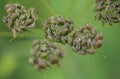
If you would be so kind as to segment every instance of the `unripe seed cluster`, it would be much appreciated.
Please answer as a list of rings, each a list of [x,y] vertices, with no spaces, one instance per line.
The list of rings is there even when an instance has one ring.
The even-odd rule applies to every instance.
[[[110,25],[112,25],[114,23],[119,23],[120,21],[120,4],[119,0],[96,0],[96,4],[95,9],[96,13],[95,17],[96,19],[101,21],[103,24],[108,23]]]
[[[43,26],[45,37],[49,39],[49,40],[54,42],[66,44],[68,39],[67,37],[69,33],[71,33],[73,30],[73,21],[69,18],[65,19],[61,16],[54,16],[56,17],[52,17],[48,19],[48,20],[43,23]]]
[[[58,45],[56,45],[50,42],[48,42],[44,40],[40,41],[38,40],[34,40],[33,43],[33,47],[31,51],[32,56],[29,60],[29,61],[35,68],[39,70],[42,69],[49,69],[52,64],[55,64],[59,66],[60,64],[60,62],[63,57],[64,52],[62,51],[61,50]]]
[[[96,49],[101,47],[103,43],[103,33],[102,32],[98,33],[96,32],[95,28],[93,28],[90,24],[86,24],[85,27],[80,27],[75,31],[72,32],[69,38],[69,44],[74,52],[75,52],[81,55],[90,54],[94,54],[96,51]]]
[[[21,32],[27,30],[29,28],[35,27],[35,22],[37,18],[36,19],[35,10],[36,9],[32,8],[28,10],[23,6],[19,4],[6,4],[5,6],[6,12],[9,14],[7,16],[3,17],[3,21],[7,24],[8,28],[12,30],[13,34],[13,37],[16,37],[16,33],[19,32]]]

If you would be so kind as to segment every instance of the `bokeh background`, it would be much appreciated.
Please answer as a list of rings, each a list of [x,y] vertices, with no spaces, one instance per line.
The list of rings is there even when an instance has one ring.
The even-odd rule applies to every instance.
[[[103,26],[99,21],[94,20],[94,16],[95,12],[94,13],[95,0],[0,0],[0,79],[120,79],[120,24],[115,24],[112,26],[107,25],[107,24]],[[31,56],[29,52],[32,46],[32,41],[35,39],[43,39],[42,32],[43,34],[41,23],[47,19],[48,18],[55,15],[60,15],[64,17],[65,18],[69,17],[73,19],[74,20],[75,28],[76,30],[79,26],[83,26],[87,23],[91,23],[97,30],[98,31],[102,31],[104,34],[104,44],[102,48],[98,49],[96,53],[93,55],[89,55],[81,56],[72,51],[70,47],[67,45],[60,45],[63,50],[65,51],[65,55],[64,58],[61,63],[61,67],[57,69],[57,66],[53,66],[48,70],[44,70],[38,71],[33,68],[31,64],[29,64],[28,59]],[[23,33],[17,35],[19,36],[15,39],[12,38],[12,33],[2,21],[2,17],[7,15],[5,11],[4,6],[8,3],[19,3],[29,8],[33,7],[36,8],[36,12],[38,16],[37,25],[36,23],[36,28],[32,29],[30,29]]]

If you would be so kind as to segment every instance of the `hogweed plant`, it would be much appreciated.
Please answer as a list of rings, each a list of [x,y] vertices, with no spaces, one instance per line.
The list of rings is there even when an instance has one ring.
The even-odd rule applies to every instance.
[[[9,29],[11,29],[13,33],[13,37],[15,38],[17,33],[20,32],[22,32],[28,29],[29,28],[35,27],[35,22],[37,19],[35,12],[35,10],[36,9],[32,8],[28,10],[22,5],[20,4],[6,4],[5,7],[5,9],[8,15],[4,17],[3,18],[4,23],[6,23]]]
[[[108,23],[110,25],[112,25],[114,23],[120,23],[120,4],[119,0],[96,0],[96,4],[95,9],[96,13],[95,17],[96,19],[101,21],[103,24]]]
[[[43,21],[42,27],[44,31],[44,34],[45,40],[34,40],[32,46],[31,55],[33,55],[29,58],[29,62],[38,70],[45,69],[49,69],[51,65],[56,64],[54,65],[60,66],[60,63],[64,56],[64,53],[58,45],[55,45],[60,43],[63,44],[67,44],[71,47],[73,51],[81,55],[92,54],[93,54],[97,51],[95,50],[99,48],[103,45],[103,32],[97,33],[95,28],[91,25],[90,24],[86,24],[84,27],[80,27],[76,30],[74,30],[74,22],[69,18],[65,18],[65,20],[62,16],[58,15],[57,16],[53,16],[44,22]],[[5,17],[3,17],[3,21],[7,24],[8,28],[12,30],[13,34],[14,39],[15,38],[17,33],[20,32],[22,32],[28,29],[29,28],[35,27],[35,24],[37,19],[34,8],[32,8],[28,10],[23,6],[19,4],[6,4],[5,6],[6,12],[9,14]],[[111,15],[115,8],[116,11],[115,12],[119,10],[118,2],[116,2],[117,0],[111,2],[110,0],[97,0],[96,10],[98,13],[96,16],[96,17],[106,23],[107,21],[110,25],[113,21],[118,20],[120,19],[118,18],[119,12],[115,16]],[[104,14],[101,13],[104,12]],[[114,4],[112,3],[115,2]],[[106,14],[108,13],[109,15]],[[98,15],[99,14],[101,15]],[[117,19],[116,18],[117,16]]]

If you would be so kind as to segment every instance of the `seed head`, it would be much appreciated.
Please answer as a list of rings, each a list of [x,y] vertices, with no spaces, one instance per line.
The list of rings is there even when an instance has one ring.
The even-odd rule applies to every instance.
[[[16,37],[16,33],[24,31],[28,29],[29,28],[35,27],[35,22],[37,19],[35,12],[35,10],[36,9],[32,8],[28,10],[22,5],[18,4],[6,4],[5,7],[5,9],[8,15],[4,17],[3,18],[4,23],[6,23],[9,29],[11,29],[13,33],[13,37]]]
[[[103,43],[103,33],[99,32],[101,33],[97,33],[94,27],[93,27],[89,24],[87,24],[83,27],[78,27],[80,28],[75,31],[73,31],[69,37],[69,44],[74,52],[75,52],[81,55],[84,55],[88,53],[88,54],[92,54],[96,52],[96,49],[101,47]]]
[[[55,64],[59,66],[60,64],[61,59],[63,58],[63,53],[64,55],[63,50],[62,52],[58,45],[56,45],[50,42],[48,42],[45,40],[40,40],[42,41],[36,40],[33,41],[33,46],[31,54],[32,54],[32,56],[29,60],[29,61],[35,68],[39,70],[42,69],[49,69],[52,64]]]
[[[44,31],[45,34],[44,34],[46,38],[53,42],[61,43],[66,44],[68,40],[68,37],[67,37],[73,30],[73,21],[69,18],[65,19],[61,16],[54,16],[56,17],[52,17],[48,19],[48,20],[43,23],[43,27]]]
[[[95,17],[96,19],[101,21],[103,24],[108,23],[110,25],[112,25],[114,23],[119,23],[120,21],[120,4],[119,0],[96,0],[96,4],[95,9],[96,13]]]

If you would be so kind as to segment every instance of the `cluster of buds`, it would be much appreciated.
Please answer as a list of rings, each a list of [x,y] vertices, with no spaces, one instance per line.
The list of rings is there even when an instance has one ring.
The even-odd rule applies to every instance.
[[[31,51],[32,56],[29,60],[29,61],[35,68],[39,70],[42,69],[49,69],[52,64],[57,64],[55,65],[60,66],[60,62],[63,57],[63,53],[64,55],[63,51],[60,50],[62,49],[58,48],[60,47],[50,42],[48,42],[44,40],[40,41],[38,40],[34,40],[33,43],[33,47]]]
[[[96,4],[95,9],[96,13],[95,17],[96,19],[101,21],[103,24],[108,23],[110,25],[112,25],[114,23],[119,23],[120,21],[120,4],[119,0],[96,0]]]
[[[8,28],[12,30],[13,34],[13,37],[16,37],[16,33],[19,32],[21,32],[27,30],[29,28],[35,27],[35,22],[37,18],[36,19],[35,10],[36,9],[32,8],[28,10],[23,6],[19,4],[6,4],[5,7],[6,11],[8,15],[5,17],[3,17],[3,21],[7,24]]]
[[[90,24],[86,24],[85,27],[81,27],[75,31],[72,32],[69,38],[69,43],[73,51],[81,55],[84,55],[88,53],[89,54],[94,54],[96,51],[96,49],[101,47],[103,43],[103,33],[102,32],[98,33],[96,32],[95,28],[93,28]]]
[[[65,19],[61,16],[54,16],[56,17],[52,17],[48,19],[48,20],[43,23],[43,28],[45,33],[44,33],[46,38],[53,42],[55,42],[65,44],[68,42],[68,37],[67,37],[73,30],[73,21],[69,18]]]

